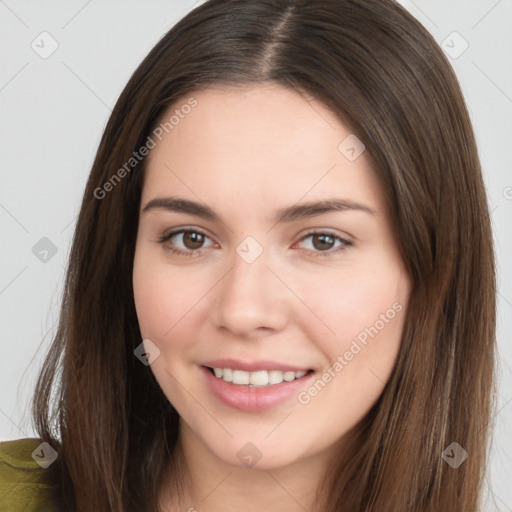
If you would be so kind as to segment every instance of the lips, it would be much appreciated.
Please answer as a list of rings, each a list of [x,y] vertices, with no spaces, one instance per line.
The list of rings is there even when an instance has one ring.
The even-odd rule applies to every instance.
[[[313,370],[303,367],[290,365],[272,361],[240,361],[229,359],[209,361],[200,368],[209,390],[216,399],[226,406],[245,412],[262,412],[282,405],[294,398],[303,388],[307,386],[313,377]]]

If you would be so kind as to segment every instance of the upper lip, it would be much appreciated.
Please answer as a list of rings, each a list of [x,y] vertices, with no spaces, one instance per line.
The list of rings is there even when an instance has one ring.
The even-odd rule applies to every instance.
[[[235,370],[240,370],[250,372],[267,370],[266,371],[276,370],[285,372],[288,371],[292,371],[297,372],[310,370],[310,368],[281,363],[276,361],[264,360],[247,361],[232,359],[219,359],[208,361],[203,363],[203,365],[212,368],[227,368]]]

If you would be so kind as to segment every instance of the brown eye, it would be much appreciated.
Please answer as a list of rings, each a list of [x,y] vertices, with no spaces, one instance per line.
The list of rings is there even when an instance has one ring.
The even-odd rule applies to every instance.
[[[345,250],[353,244],[349,241],[344,239],[337,235],[331,233],[318,231],[319,232],[313,232],[308,234],[301,239],[300,243],[304,244],[309,238],[310,242],[306,244],[306,249],[313,252],[315,256],[328,256],[341,251]]]
[[[205,237],[200,233],[192,231],[184,232],[183,239],[183,243],[186,248],[192,250],[199,249],[203,245]]]
[[[185,229],[176,230],[163,235],[159,238],[158,242],[163,245],[165,250],[177,255],[184,256],[198,255],[205,247],[205,241],[209,240],[211,245],[213,245],[209,237],[203,233],[197,230]]]
[[[322,251],[324,250],[328,250],[332,248],[335,242],[335,237],[327,234],[313,234],[312,237],[312,243],[315,248]]]

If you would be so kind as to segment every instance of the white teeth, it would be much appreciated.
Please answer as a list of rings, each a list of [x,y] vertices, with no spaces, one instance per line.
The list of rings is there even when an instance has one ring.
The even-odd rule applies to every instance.
[[[213,368],[214,373],[217,378],[220,378],[227,382],[231,382],[237,385],[249,385],[249,387],[261,387],[271,385],[279,384],[284,381],[289,382],[302,377],[306,375],[307,371],[297,371],[299,372],[288,371],[284,372],[276,370],[266,371],[265,370],[259,371],[249,372],[241,370],[235,370],[228,368]]]
[[[284,379],[282,371],[277,371],[273,370],[275,371],[270,371],[268,372],[269,384],[277,384],[282,383]]]
[[[288,372],[284,372],[284,381],[290,382],[291,381],[295,379],[295,372],[291,371],[286,371]]]
[[[233,370],[233,376],[232,382],[235,384],[244,385],[248,385],[250,380],[250,377],[249,372],[238,370]]]
[[[269,384],[269,380],[268,373],[267,371],[258,371],[256,372],[250,372],[249,377],[249,383],[252,385],[261,386],[265,386]]]

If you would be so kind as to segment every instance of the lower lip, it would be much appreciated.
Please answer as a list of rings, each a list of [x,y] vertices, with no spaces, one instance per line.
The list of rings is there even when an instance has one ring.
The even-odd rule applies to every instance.
[[[288,382],[284,381],[281,383],[263,387],[252,387],[233,384],[225,381],[221,378],[217,378],[207,367],[200,367],[206,379],[207,384],[213,394],[219,401],[228,406],[246,412],[260,412],[276,407],[285,403],[291,398],[297,395],[304,386],[312,379],[314,372],[310,372],[301,378]]]

